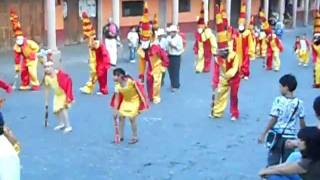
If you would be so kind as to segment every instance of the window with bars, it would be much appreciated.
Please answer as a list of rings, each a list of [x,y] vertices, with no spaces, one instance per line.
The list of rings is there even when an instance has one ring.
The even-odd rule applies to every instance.
[[[297,5],[298,8],[303,8],[304,2],[304,0],[298,0]]]
[[[179,0],[179,12],[190,12],[191,10],[191,4],[190,0]]]
[[[136,16],[142,16],[143,14],[144,5],[144,1],[140,0],[142,1],[123,1],[122,4],[122,15],[123,17]]]

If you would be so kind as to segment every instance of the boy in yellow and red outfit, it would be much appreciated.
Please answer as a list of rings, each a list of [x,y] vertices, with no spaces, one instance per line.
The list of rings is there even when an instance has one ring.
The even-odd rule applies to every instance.
[[[227,105],[227,101],[230,90],[230,109],[232,117],[231,120],[236,120],[239,118],[238,99],[238,91],[240,83],[241,78],[240,77],[239,62],[239,58],[234,50],[233,43],[228,44],[228,37],[228,33],[226,29],[227,25],[223,21],[221,12],[219,11],[217,6],[216,11],[221,13],[216,13],[217,36],[218,42],[218,49],[219,47],[218,57],[216,61],[220,68],[220,72],[215,72],[213,76],[217,76],[220,74],[217,88],[215,89],[216,93],[210,117],[221,118]]]
[[[300,38],[296,39],[295,46],[295,52],[297,56],[299,61],[299,65],[308,66],[309,60],[309,55],[310,45],[307,39],[306,38],[306,34],[305,34]]]
[[[211,61],[212,57],[213,54],[216,53],[217,45],[216,39],[210,28],[208,27],[207,26],[204,20],[204,14],[203,3],[202,1],[202,6],[200,18],[198,20],[198,28],[194,35],[195,35],[195,43],[193,49],[197,57],[195,69],[197,73],[206,72],[210,72]]]
[[[266,65],[266,69],[269,70],[279,71],[280,69],[281,62],[280,57],[280,53],[284,51],[283,46],[281,40],[276,36],[277,35],[273,33],[268,35],[268,45],[267,56]]]
[[[108,70],[110,67],[110,59],[109,54],[102,43],[96,41],[96,33],[90,20],[86,12],[83,12],[82,17],[83,29],[84,39],[88,39],[89,55],[89,79],[85,86],[80,88],[80,91],[85,94],[92,94],[94,90],[95,86],[95,85],[98,81],[99,85],[99,92],[96,93],[99,95],[107,95],[108,93],[107,80],[107,74]]]
[[[31,89],[35,91],[41,90],[40,89],[40,84],[37,77],[37,66],[38,62],[37,53],[39,50],[39,45],[35,42],[24,37],[22,32],[21,29],[21,25],[18,18],[17,14],[12,10],[11,9],[10,16],[10,20],[12,24],[12,28],[15,34],[16,39],[16,43],[14,46],[13,51],[14,49],[15,68],[16,72],[20,72],[21,74],[21,81],[20,90],[29,90],[30,88],[30,83],[31,85]]]
[[[240,12],[239,25],[239,34],[236,41],[236,50],[238,57],[240,61],[241,75],[244,79],[248,79],[250,75],[250,59],[253,59],[255,55],[255,47],[253,38],[252,34],[250,30],[245,28],[246,22],[246,4],[242,3]]]
[[[279,71],[280,69],[281,62],[280,57],[280,53],[284,51],[283,46],[281,40],[273,33],[270,25],[266,18],[266,17],[263,11],[261,10],[260,9],[259,15],[262,25],[262,29],[263,29],[267,36],[267,49],[266,68],[267,70],[271,70],[274,69],[274,71]]]
[[[257,42],[256,49],[256,53],[257,57],[264,58],[262,59],[266,58],[267,52],[267,45],[268,47],[267,42],[266,33],[262,30],[260,30],[259,34],[258,32]]]

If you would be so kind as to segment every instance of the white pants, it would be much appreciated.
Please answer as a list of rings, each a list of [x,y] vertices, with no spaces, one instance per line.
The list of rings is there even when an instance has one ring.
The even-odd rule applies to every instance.
[[[20,180],[20,161],[18,156],[13,147],[3,134],[0,137],[0,180]]]
[[[106,37],[105,42],[106,50],[108,51],[110,58],[110,62],[112,65],[116,65],[117,63],[117,40],[115,39],[107,39]]]

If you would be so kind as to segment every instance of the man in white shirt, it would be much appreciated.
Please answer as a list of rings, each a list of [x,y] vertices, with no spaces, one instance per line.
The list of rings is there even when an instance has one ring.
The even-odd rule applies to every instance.
[[[177,26],[173,25],[171,25],[168,29],[169,36],[167,37],[168,45],[168,50],[169,58],[170,60],[168,69],[171,83],[171,91],[174,92],[178,89],[180,88],[180,70],[181,58],[181,54],[184,52],[183,41],[182,37],[178,34],[178,30]]]
[[[18,156],[17,153],[12,145],[9,141],[4,134],[4,123],[3,118],[1,112],[0,114],[0,180],[20,180],[20,161]]]

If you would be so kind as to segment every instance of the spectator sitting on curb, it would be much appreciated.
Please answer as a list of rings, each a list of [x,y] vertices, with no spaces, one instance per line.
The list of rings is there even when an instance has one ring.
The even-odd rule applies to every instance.
[[[5,123],[3,119],[1,112],[0,113],[0,180],[20,180],[20,162],[18,154],[20,150],[20,147],[11,130],[7,127],[5,127]],[[5,99],[1,99],[0,102],[0,107],[2,107],[4,100]]]
[[[302,158],[300,161],[293,163],[285,163],[269,167],[261,170],[259,173],[260,176],[269,180],[315,180],[319,179],[320,175],[320,130],[316,127],[307,127],[300,130],[298,134],[298,148],[302,154]]]

